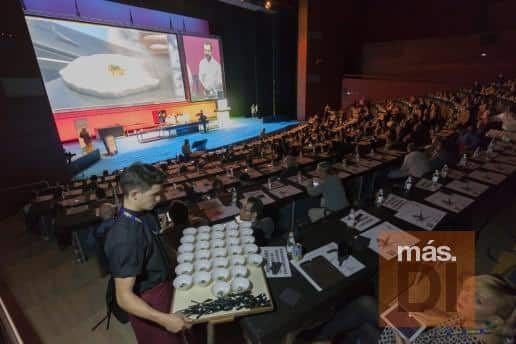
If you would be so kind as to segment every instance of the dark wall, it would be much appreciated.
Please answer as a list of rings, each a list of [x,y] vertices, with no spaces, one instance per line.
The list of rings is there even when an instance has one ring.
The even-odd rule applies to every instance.
[[[227,94],[233,115],[242,115],[250,113],[250,104],[258,103],[263,114],[273,114],[273,97],[276,102],[276,113],[288,115],[295,119],[296,75],[296,63],[297,13],[295,8],[282,8],[275,14],[249,11],[214,0],[181,0],[177,1],[161,0],[119,0],[118,2],[205,19],[209,21],[211,33],[222,37]],[[273,96],[273,80],[275,80],[275,96]]]
[[[0,39],[0,50],[2,54],[2,62],[0,68],[1,87],[0,92],[0,145],[1,149],[0,158],[1,172],[0,189],[41,180],[53,181],[68,178],[62,146],[59,142],[57,132],[44,89],[32,46],[30,41],[21,9],[17,0],[9,0],[3,3],[4,14],[4,20],[0,21],[0,32],[4,34]]]
[[[363,31],[360,25],[365,15],[365,8],[363,1],[353,0],[332,1],[330,6],[330,1],[310,0],[308,4],[308,41],[307,74],[306,113],[309,116],[321,111],[326,103],[335,108],[339,108],[341,101],[341,82],[343,73],[356,73],[361,63],[361,49],[363,38]]]

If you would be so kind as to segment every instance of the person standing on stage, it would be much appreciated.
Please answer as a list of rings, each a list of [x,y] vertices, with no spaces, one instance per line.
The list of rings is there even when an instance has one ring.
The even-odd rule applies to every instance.
[[[208,121],[207,117],[204,113],[202,109],[201,109],[197,116],[199,118],[199,122],[200,122],[203,128],[203,132],[206,133],[207,133],[207,125]]]
[[[86,127],[83,127],[80,132],[79,136],[83,141],[85,145],[84,151],[86,152],[84,153],[89,153],[93,151],[93,145],[91,136],[88,131]]]
[[[104,249],[111,273],[114,280],[116,300],[120,308],[128,313],[129,320],[139,343],[154,344],[169,343],[178,344],[182,342],[180,332],[191,327],[192,322],[181,314],[169,314],[173,292],[171,268],[166,252],[159,236],[160,226],[156,214],[152,212],[157,203],[157,197],[161,191],[165,176],[161,171],[151,165],[136,163],[126,169],[120,178],[120,184],[124,194],[123,205],[115,222],[108,231],[105,238]]]
[[[182,146],[182,153],[184,157],[188,158],[191,154],[191,149],[188,138],[187,140],[186,138],[184,141],[184,144]]]
[[[199,66],[199,79],[202,86],[204,90],[205,95],[211,97],[216,97],[219,90],[222,90],[222,72],[220,63],[215,60],[212,55],[212,44],[208,42],[203,44],[204,52],[204,58],[200,61]]]

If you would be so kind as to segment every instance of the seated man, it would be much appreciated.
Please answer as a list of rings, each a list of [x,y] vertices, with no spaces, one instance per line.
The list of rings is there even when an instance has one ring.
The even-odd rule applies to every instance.
[[[330,213],[341,210],[349,206],[349,202],[340,178],[334,175],[328,162],[322,162],[318,164],[317,171],[320,180],[319,183],[308,187],[307,191],[310,196],[314,197],[322,195],[321,204],[321,208],[315,208],[309,209],[309,217],[312,222],[316,222]]]
[[[243,221],[252,221],[252,227],[256,239],[256,243],[258,246],[262,246],[266,244],[271,240],[275,227],[273,220],[269,217],[263,217],[263,205],[262,201],[258,198],[254,197],[249,197],[243,205],[240,212],[240,219]]]
[[[411,176],[419,178],[431,171],[430,162],[425,152],[416,149],[414,144],[410,143],[407,147],[408,152],[405,156],[402,166],[398,169],[391,171],[388,176],[391,179],[396,179]]]

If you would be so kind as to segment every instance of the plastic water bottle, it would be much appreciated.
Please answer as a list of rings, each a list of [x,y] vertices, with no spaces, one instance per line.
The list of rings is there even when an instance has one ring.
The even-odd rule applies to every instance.
[[[112,191],[114,199],[115,204],[118,210],[119,208],[120,210],[120,204],[117,191],[115,187],[113,185],[112,187]]]
[[[343,163],[341,163],[343,168],[345,168],[347,166],[347,162],[345,158],[343,156],[342,162]]]
[[[377,193],[375,202],[377,206],[379,206],[383,203],[384,199],[384,194],[383,189],[379,189]]]
[[[354,223],[356,218],[356,216],[354,208],[351,208],[350,212],[348,216],[348,217],[352,223]]]
[[[479,158],[480,154],[480,149],[481,148],[477,147],[474,152],[473,154],[473,158]]]
[[[436,186],[439,180],[440,174],[438,169],[436,169],[432,177],[432,183],[434,187]]]
[[[302,182],[302,177],[301,172],[298,172],[297,174],[297,178],[298,184],[301,184]]]
[[[461,158],[459,162],[459,166],[465,167],[467,163],[467,154],[464,154]]]
[[[441,170],[441,177],[444,178],[442,179],[447,178],[448,170],[448,166],[446,163]]]
[[[355,153],[355,154],[354,158],[356,163],[359,163],[360,159],[360,152],[359,154],[358,149]]]
[[[495,144],[495,139],[492,139],[490,143],[487,148],[487,154],[490,155],[494,152]]]
[[[272,188],[271,178],[268,178],[267,183],[268,190],[271,190]]]
[[[410,175],[406,180],[404,185],[404,189],[407,193],[411,190],[412,186],[412,178]]]
[[[232,195],[232,205],[235,206],[236,206],[237,202],[237,195],[236,188],[233,188]]]
[[[286,244],[287,255],[292,256],[293,251],[296,244],[293,232],[289,232]]]

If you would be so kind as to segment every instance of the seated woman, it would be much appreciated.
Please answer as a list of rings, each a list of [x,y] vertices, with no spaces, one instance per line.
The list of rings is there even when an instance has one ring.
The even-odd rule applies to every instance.
[[[488,274],[471,277],[464,282],[456,304],[457,316],[451,316],[446,313],[435,312],[419,313],[410,313],[417,321],[427,324],[440,324],[426,330],[412,342],[416,344],[502,344],[513,343],[516,335],[516,288],[500,276]],[[337,311],[331,320],[318,329],[315,337],[321,340],[325,339],[329,343],[333,337],[332,343],[369,343],[392,344],[405,343],[392,327],[387,327],[380,333],[377,323],[378,315],[378,300],[368,296],[362,296],[353,300]],[[343,333],[348,334],[342,341],[336,341],[335,337]]]
[[[452,317],[436,313],[430,314],[413,313],[414,318],[424,323],[433,323],[437,320],[442,319],[441,325],[428,329],[415,339],[414,344],[445,344],[449,343],[466,344],[502,344],[513,343],[516,335],[516,288],[500,276],[487,274],[469,278],[464,281],[456,306],[457,316]],[[387,344],[403,343],[401,339],[392,328],[386,327],[380,337],[378,343]]]

